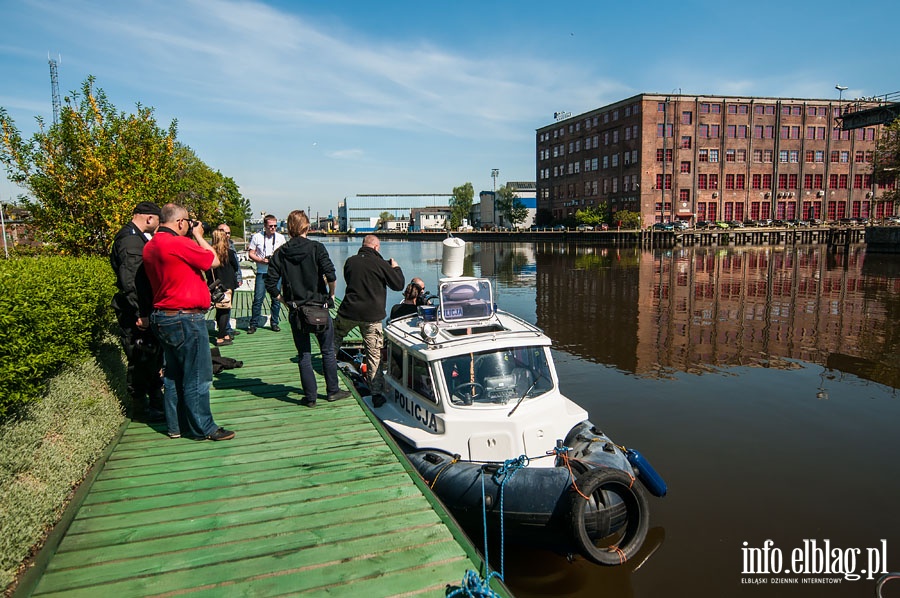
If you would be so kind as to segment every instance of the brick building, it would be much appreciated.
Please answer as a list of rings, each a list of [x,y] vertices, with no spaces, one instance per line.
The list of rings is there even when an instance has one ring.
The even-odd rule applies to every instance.
[[[577,210],[606,203],[611,213],[624,209],[641,213],[644,225],[655,222],[681,220],[809,219],[836,220],[848,217],[881,217],[895,214],[893,202],[878,201],[885,187],[874,187],[875,142],[881,126],[871,126],[848,131],[841,130],[839,102],[830,100],[748,97],[641,94],[576,116],[568,116],[536,131],[537,209],[557,221],[573,216]]]

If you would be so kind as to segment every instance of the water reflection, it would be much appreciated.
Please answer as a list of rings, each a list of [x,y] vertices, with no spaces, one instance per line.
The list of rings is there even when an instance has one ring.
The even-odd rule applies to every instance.
[[[654,250],[602,248],[553,244],[484,244],[473,257],[482,275],[492,276],[507,288],[535,286],[535,320],[566,352],[640,376],[668,378],[675,372],[697,373],[736,366],[796,369],[798,360],[849,373],[896,388],[900,385],[900,371],[897,360],[900,306],[900,274],[894,257],[866,256],[862,245],[835,254],[820,246],[697,248]]]

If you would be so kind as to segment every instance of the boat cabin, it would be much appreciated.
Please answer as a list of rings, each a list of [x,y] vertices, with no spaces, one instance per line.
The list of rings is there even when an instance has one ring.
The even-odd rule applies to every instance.
[[[387,349],[385,391],[389,402],[373,410],[391,431],[413,447],[441,449],[469,460],[500,461],[522,455],[543,455],[576,424],[587,418],[587,412],[560,394],[550,351],[551,341],[539,328],[513,315],[496,309],[490,280],[482,278],[461,277],[441,280],[437,305],[421,306],[418,313],[391,321],[386,327]]]

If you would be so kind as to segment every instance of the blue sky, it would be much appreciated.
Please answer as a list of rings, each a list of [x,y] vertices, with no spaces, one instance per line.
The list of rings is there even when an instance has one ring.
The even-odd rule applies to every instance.
[[[642,92],[836,98],[835,84],[847,85],[844,98],[900,91],[900,63],[897,38],[900,22],[899,3],[879,0],[863,5],[830,0],[790,2],[605,2],[573,0],[564,3],[467,1],[442,2],[154,0],[142,1],[0,0],[4,26],[0,43],[0,102],[26,137],[34,133],[36,114],[52,121],[48,55],[59,58],[60,92],[64,97],[92,74],[118,110],[132,112],[136,103],[154,107],[161,126],[178,119],[179,138],[212,167],[235,179],[257,215],[263,210],[282,217],[296,207],[326,214],[348,195],[380,193],[450,193],[453,187],[471,181],[477,192],[492,188],[491,168],[500,169],[498,185],[510,180],[534,180],[534,130],[551,123],[554,111],[583,112]],[[21,191],[1,177],[0,200],[6,202]]]

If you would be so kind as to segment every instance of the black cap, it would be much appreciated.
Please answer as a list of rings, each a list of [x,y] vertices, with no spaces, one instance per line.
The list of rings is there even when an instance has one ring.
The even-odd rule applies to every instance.
[[[150,215],[161,216],[161,210],[157,204],[153,202],[145,201],[137,204],[133,211],[133,215],[140,214],[145,214]]]

